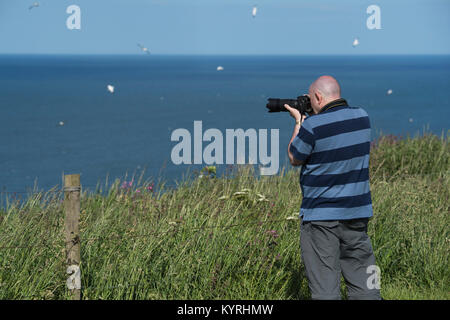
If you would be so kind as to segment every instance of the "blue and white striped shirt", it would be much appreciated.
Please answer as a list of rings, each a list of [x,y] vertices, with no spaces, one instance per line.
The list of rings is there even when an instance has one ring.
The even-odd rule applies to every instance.
[[[298,134],[291,143],[290,150],[295,158],[304,162],[300,175],[300,184],[303,196],[300,214],[304,221],[319,220],[341,220],[371,217],[373,214],[371,196],[369,185],[369,160],[371,132],[369,118],[366,112],[359,107],[337,106],[306,118],[301,127]]]

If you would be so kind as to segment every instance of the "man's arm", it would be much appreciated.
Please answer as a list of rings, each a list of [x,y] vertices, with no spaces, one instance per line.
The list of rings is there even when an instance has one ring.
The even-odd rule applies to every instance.
[[[285,103],[285,108],[289,111],[291,115],[295,120],[295,124],[292,137],[291,138],[288,147],[288,155],[290,162],[292,166],[298,166],[303,165],[304,162],[299,160],[295,158],[290,150],[290,147],[293,141],[298,134],[301,126],[301,124],[304,120],[306,116],[307,115],[302,116],[298,110],[293,108],[286,104]]]
[[[298,134],[301,126],[301,121],[296,121],[293,132],[293,134],[290,140],[288,147],[288,155],[290,162],[292,166],[299,166],[303,165],[303,161],[301,161],[295,158],[290,150],[291,143]]]

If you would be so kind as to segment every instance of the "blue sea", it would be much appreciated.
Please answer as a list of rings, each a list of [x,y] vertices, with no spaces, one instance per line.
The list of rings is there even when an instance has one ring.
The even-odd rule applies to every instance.
[[[225,129],[279,129],[280,166],[286,163],[286,148],[292,133],[293,122],[288,113],[267,113],[265,106],[268,97],[294,98],[306,92],[311,82],[320,75],[328,74],[337,78],[342,88],[342,95],[352,106],[362,106],[370,115],[374,139],[382,133],[414,137],[425,130],[440,135],[450,129],[450,56],[152,56],[102,56],[2,55],[0,61],[0,191],[19,192],[35,187],[45,190],[61,184],[62,174],[80,173],[83,186],[89,189],[117,178],[126,180],[143,175],[144,179],[165,179],[169,185],[182,178],[188,169],[194,172],[203,166],[176,165],[171,162],[171,150],[177,143],[170,140],[174,129],[184,128],[193,134],[194,120],[202,121],[203,131],[215,127],[225,133]],[[114,85],[114,93],[107,91],[107,85]],[[223,66],[223,71],[217,71],[217,66]]]

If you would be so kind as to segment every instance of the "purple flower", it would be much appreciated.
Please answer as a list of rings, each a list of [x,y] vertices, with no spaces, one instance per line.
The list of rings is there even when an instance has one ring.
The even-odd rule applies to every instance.
[[[270,230],[266,232],[268,233],[274,238],[276,238],[280,235],[278,235],[276,230]]]
[[[127,189],[132,187],[133,181],[132,179],[131,181],[127,182],[128,181],[124,181],[121,186],[121,189]]]

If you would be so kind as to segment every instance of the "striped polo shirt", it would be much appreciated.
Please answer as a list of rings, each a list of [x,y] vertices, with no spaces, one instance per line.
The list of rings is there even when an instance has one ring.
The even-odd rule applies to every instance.
[[[373,213],[369,183],[369,159],[371,132],[368,114],[361,108],[344,105],[330,108],[324,111],[306,118],[301,127],[298,134],[291,143],[290,150],[295,158],[304,162],[300,175],[300,184],[303,196],[300,214],[304,221],[319,220],[341,220],[371,217]]]

